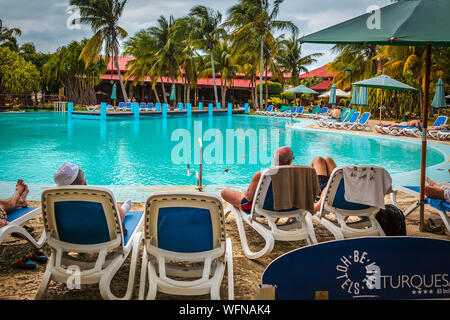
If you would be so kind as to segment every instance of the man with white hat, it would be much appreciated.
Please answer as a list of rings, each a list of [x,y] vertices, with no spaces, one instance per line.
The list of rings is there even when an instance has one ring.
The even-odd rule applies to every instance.
[[[59,186],[78,185],[87,185],[83,170],[79,167],[73,163],[65,162],[58,168],[54,175],[54,179],[55,183]],[[119,208],[119,212],[122,223],[123,223],[126,214],[131,208],[131,202],[132,201],[128,200]]]

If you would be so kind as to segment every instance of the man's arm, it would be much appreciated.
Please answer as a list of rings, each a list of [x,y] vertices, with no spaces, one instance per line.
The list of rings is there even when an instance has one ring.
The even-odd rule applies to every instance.
[[[245,193],[245,195],[246,199],[250,202],[253,201],[254,196],[262,173],[260,170],[259,172],[255,173],[247,190]]]

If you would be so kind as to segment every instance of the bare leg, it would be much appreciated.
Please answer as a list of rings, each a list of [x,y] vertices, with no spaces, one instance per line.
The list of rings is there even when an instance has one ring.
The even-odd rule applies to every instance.
[[[444,200],[444,190],[437,186],[426,186],[425,189],[425,195],[430,198]]]
[[[221,192],[221,197],[227,202],[236,207],[240,207],[241,203],[245,196],[246,195],[242,192],[236,190],[230,189],[223,189]]]
[[[332,158],[328,157],[325,158],[325,159],[327,167],[328,176],[331,176],[331,174],[336,167],[337,167],[336,164]]]
[[[324,158],[320,157],[315,157],[310,165],[310,166],[315,169],[317,175],[329,176],[328,171],[328,167],[327,162]]]

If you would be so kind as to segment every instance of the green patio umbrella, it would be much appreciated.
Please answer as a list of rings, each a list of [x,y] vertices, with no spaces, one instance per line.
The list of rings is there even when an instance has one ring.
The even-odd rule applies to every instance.
[[[299,86],[286,90],[286,92],[293,92],[296,98],[296,94],[298,93],[303,94],[303,93],[314,94],[319,94],[319,93],[309,88],[304,85],[299,85]],[[295,100],[296,102],[296,99]]]
[[[383,103],[384,90],[418,90],[410,86],[400,82],[386,75],[381,75],[376,77],[354,83],[353,84],[361,87],[372,88],[381,88],[380,115],[380,122],[381,122]]]
[[[115,104],[117,97],[117,90],[116,85],[114,82],[112,89],[111,98],[114,102],[114,106],[115,108]]]
[[[447,107],[446,104],[444,88],[444,83],[442,79],[440,78],[437,83],[436,88],[436,90],[434,98],[431,104],[433,107],[438,109]]]
[[[358,105],[363,106],[368,106],[368,88],[366,87],[360,87],[359,90],[359,98]]]
[[[350,104],[354,106],[359,105],[359,94],[360,88],[358,86],[354,85],[353,87],[353,91],[351,99]]]
[[[168,99],[171,101],[175,101],[176,99],[176,90],[175,85],[172,85],[170,98]],[[175,105],[172,106],[175,107]]]
[[[334,84],[333,83],[330,91],[329,104],[335,105],[336,103],[336,85]]]
[[[420,230],[424,232],[424,208],[427,137],[428,118],[431,57],[432,46],[450,46],[450,13],[448,0],[402,0],[376,10],[330,27],[302,38],[300,42],[332,44],[360,44],[406,46],[426,46],[426,53],[425,60],[426,64],[425,71],[423,115],[420,191]]]

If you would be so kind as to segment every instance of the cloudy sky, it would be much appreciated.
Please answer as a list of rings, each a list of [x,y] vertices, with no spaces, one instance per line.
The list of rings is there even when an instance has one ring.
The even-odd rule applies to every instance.
[[[33,42],[38,50],[44,52],[53,52],[59,47],[68,43],[73,40],[77,40],[93,35],[87,26],[83,26],[79,29],[68,28],[67,25],[70,15],[67,11],[69,4],[69,0],[0,0],[0,18],[7,27],[19,27],[22,31],[22,35],[19,39],[20,44],[28,42]],[[298,26],[301,35],[305,35],[365,13],[370,5],[376,5],[382,7],[391,3],[391,0],[284,0],[278,18],[285,20],[290,20]],[[167,16],[172,15],[176,18],[186,15],[194,5],[203,5],[212,7],[221,12],[226,18],[228,8],[238,2],[237,0],[128,0],[119,24],[131,35],[141,29],[155,25],[157,18],[161,15]],[[323,45],[303,44],[303,54],[321,52],[325,54],[317,63],[309,67],[311,69],[321,66],[333,60],[334,56],[330,51],[331,45]]]

